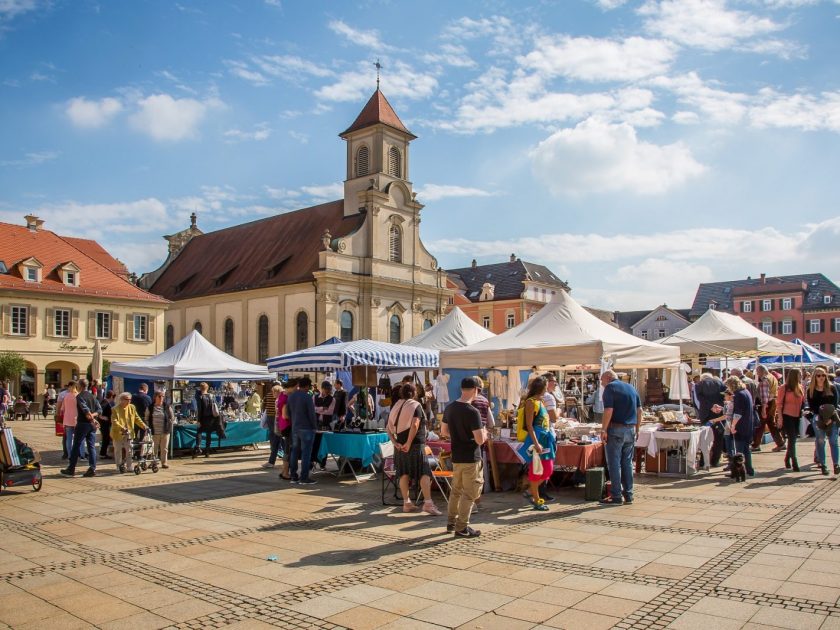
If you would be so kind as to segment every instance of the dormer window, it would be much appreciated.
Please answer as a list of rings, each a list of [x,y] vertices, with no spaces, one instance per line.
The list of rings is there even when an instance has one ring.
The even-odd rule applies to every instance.
[[[77,277],[75,272],[68,271],[65,272],[64,281],[65,284],[71,286],[76,286],[76,277]]]
[[[25,267],[25,280],[28,282],[39,282],[40,278],[39,279],[40,271],[37,267]]]
[[[832,296],[830,295],[825,295],[823,298],[824,305],[825,304],[831,304],[832,302]]]

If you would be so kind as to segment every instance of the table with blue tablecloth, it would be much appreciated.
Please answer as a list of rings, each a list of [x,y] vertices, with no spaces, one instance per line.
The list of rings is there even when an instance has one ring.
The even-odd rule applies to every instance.
[[[350,460],[360,460],[363,469],[372,468],[373,457],[378,453],[380,443],[389,441],[388,435],[384,432],[358,433],[345,433],[323,432],[321,436],[321,440],[317,456],[321,460],[331,456],[339,466],[339,474],[347,468],[358,481],[359,477],[355,472],[350,464]]]
[[[225,428],[226,437],[220,440],[216,434],[212,433],[211,446],[226,447],[243,446],[267,441],[267,432],[265,428],[261,428],[259,420],[248,421],[228,422]],[[173,427],[172,438],[172,446],[174,450],[195,448],[195,442],[198,424],[180,424]]]

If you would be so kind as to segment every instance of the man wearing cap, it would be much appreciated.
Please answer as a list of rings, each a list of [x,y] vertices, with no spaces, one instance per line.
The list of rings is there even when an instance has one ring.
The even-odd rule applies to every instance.
[[[467,538],[480,536],[480,531],[469,528],[469,519],[475,502],[480,495],[484,480],[484,473],[480,446],[485,443],[487,436],[486,430],[482,425],[480,413],[471,403],[477,394],[478,385],[474,377],[467,377],[461,381],[461,396],[446,407],[441,424],[441,435],[451,439],[451,452],[453,469],[452,486],[449,502],[447,525],[447,532],[454,532],[454,536]]]

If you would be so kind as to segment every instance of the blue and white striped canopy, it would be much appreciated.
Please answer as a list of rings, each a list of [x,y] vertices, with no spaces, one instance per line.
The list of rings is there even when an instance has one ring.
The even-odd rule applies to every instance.
[[[268,370],[272,372],[329,371],[340,369],[347,369],[353,366],[369,366],[384,370],[403,369],[434,369],[439,367],[439,352],[435,350],[367,340],[358,340],[349,342],[325,344],[267,359]]]

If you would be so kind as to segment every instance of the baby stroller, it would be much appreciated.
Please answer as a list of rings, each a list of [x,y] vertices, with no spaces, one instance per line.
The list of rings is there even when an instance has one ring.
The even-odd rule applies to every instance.
[[[141,472],[151,468],[153,474],[159,472],[160,460],[154,456],[154,448],[151,434],[147,431],[141,431],[131,443],[133,463],[133,473],[138,476]]]

